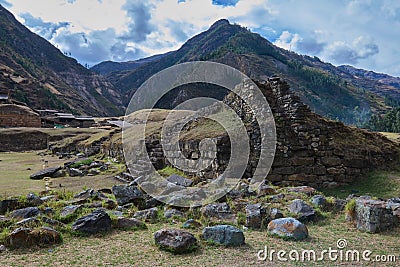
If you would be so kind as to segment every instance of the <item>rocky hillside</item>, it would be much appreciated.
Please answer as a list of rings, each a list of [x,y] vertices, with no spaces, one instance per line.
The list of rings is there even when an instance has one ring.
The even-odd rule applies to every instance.
[[[13,93],[13,98],[26,103],[30,106],[38,109],[49,108],[89,115],[117,115],[123,113],[123,106],[119,92],[115,90],[114,86],[103,77],[85,68],[74,59],[68,57],[44,39],[33,33],[17,21],[12,14],[0,5],[0,89],[11,89]]]
[[[355,78],[349,70],[344,68],[338,68],[315,57],[303,56],[277,47],[259,35],[248,30],[238,25],[232,25],[226,20],[220,20],[215,23],[206,31],[188,40],[179,50],[171,52],[163,57],[130,70],[117,71],[105,76],[124,94],[130,96],[150,76],[163,69],[182,62],[197,60],[209,60],[227,64],[240,70],[255,80],[259,80],[274,75],[278,75],[288,82],[292,88],[313,111],[333,119],[338,119],[346,123],[353,124],[359,123],[367,120],[371,114],[385,112],[390,108],[384,101],[385,97],[400,98],[399,86],[394,84],[389,85],[398,89],[387,91],[378,83],[370,83],[371,80],[364,77]]]

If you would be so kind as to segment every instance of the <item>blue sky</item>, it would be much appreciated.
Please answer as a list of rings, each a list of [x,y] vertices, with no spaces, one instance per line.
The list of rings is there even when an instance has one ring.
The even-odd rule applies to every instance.
[[[132,60],[151,55],[177,49],[189,38],[205,30],[215,21],[221,18],[227,18],[233,23],[238,23],[260,34],[278,46],[300,53],[318,57],[335,65],[350,64],[357,67],[400,76],[400,1],[394,0],[258,0],[153,0],[145,1],[127,0],[0,0],[1,4],[11,11],[21,22],[34,32],[45,38],[64,52],[68,52],[81,63],[92,65],[105,60],[123,61]]]

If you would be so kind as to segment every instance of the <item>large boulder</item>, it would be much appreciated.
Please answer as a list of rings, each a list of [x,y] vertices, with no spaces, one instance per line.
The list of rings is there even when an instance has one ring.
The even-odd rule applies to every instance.
[[[40,214],[41,212],[38,207],[29,207],[21,209],[15,210],[14,210],[11,215],[12,218],[20,219],[24,219],[34,217]]]
[[[194,235],[186,231],[175,229],[163,229],[158,231],[154,234],[155,242],[160,248],[171,252],[177,254],[185,253],[190,252],[197,248],[197,240]]]
[[[72,230],[88,234],[94,234],[111,230],[111,228],[112,222],[110,217],[106,212],[104,209],[97,209],[90,214],[82,217],[75,221],[72,225]]]
[[[130,203],[136,203],[140,202],[144,200],[144,196],[141,190],[137,187],[132,185],[133,186],[127,185],[116,185],[112,187],[112,191],[115,196],[117,201],[119,205],[124,205]]]
[[[267,228],[269,233],[275,235],[286,238],[289,238],[297,240],[302,240],[308,237],[308,230],[306,226],[302,223],[294,218],[288,217],[290,218],[282,218],[273,220],[269,223]]]
[[[30,176],[30,179],[36,180],[40,180],[46,177],[53,177],[54,174],[58,171],[62,169],[62,167],[58,166],[59,167],[54,167],[45,169],[35,173]]]
[[[393,213],[392,209],[389,207],[385,201],[368,199],[360,197],[356,199],[355,211],[355,215],[356,225],[359,230],[374,233],[382,231],[393,228],[397,222],[397,217]]]
[[[203,239],[209,241],[219,244],[227,246],[239,246],[245,244],[245,238],[243,232],[239,229],[233,226],[229,225],[215,225],[217,226],[208,227],[204,228],[202,234]]]
[[[289,211],[294,214],[297,215],[299,220],[303,222],[311,221],[315,219],[316,217],[316,212],[310,205],[306,204],[303,200],[299,199],[294,199],[296,200],[293,200],[289,207]]]
[[[34,246],[41,246],[61,243],[62,239],[61,234],[57,231],[51,228],[47,227],[43,227],[38,229],[24,228],[18,228],[13,231],[9,236],[9,243],[11,247],[16,248],[24,248]]]

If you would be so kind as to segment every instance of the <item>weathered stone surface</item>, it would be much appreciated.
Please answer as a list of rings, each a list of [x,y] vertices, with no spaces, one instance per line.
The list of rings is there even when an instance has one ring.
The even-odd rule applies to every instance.
[[[142,221],[139,220],[135,218],[131,218],[119,217],[116,220],[115,224],[115,228],[120,229],[125,229],[138,228],[143,229],[147,228],[146,224]]]
[[[269,216],[270,220],[278,219],[279,218],[283,218],[284,216],[282,212],[282,211],[277,208],[273,208],[271,209],[270,209],[268,213],[268,218]]]
[[[197,248],[197,240],[194,235],[188,232],[182,230],[176,229],[164,229],[157,231],[154,235],[155,243],[162,249],[178,254],[190,252]]]
[[[167,178],[167,182],[168,181],[175,184],[179,186],[190,187],[193,183],[193,181],[189,179],[183,177],[175,174],[173,174]]]
[[[322,157],[321,160],[322,164],[328,167],[336,166],[340,164],[341,163],[341,159],[337,157]]]
[[[72,228],[75,232],[76,231],[82,232],[88,234],[94,234],[111,230],[111,219],[104,209],[97,209],[92,213],[83,217],[80,218],[72,224]]]
[[[69,176],[73,177],[84,176],[84,172],[82,170],[74,168],[68,168],[66,169],[69,175]]]
[[[294,199],[296,200],[293,200],[289,207],[289,211],[292,213],[297,215],[299,220],[303,222],[311,221],[315,219],[316,217],[316,213],[314,209],[303,201],[304,200],[298,199]]]
[[[31,228],[16,228],[9,236],[9,242],[10,246],[16,248],[27,247],[32,245],[30,241],[29,240],[29,235],[32,230]]]
[[[148,209],[139,211],[138,211],[134,213],[134,217],[145,221],[148,222],[152,222],[152,223],[156,222],[158,215],[158,208],[156,207]]]
[[[73,216],[73,214],[75,214],[84,207],[82,206],[84,205],[70,205],[63,208],[60,213],[60,218],[63,219],[67,218],[68,217]]]
[[[292,238],[296,240],[302,240],[308,237],[308,230],[306,226],[302,223],[294,218],[288,217],[290,218],[283,218],[272,220],[268,225],[268,232],[271,234],[277,235],[281,237],[288,238]]]
[[[248,204],[245,209],[246,215],[246,226],[250,228],[257,229],[263,228],[263,224],[265,216],[265,210],[262,206],[261,204]]]
[[[20,227],[33,227],[37,226],[40,222],[38,219],[34,218],[28,218],[24,219],[16,223],[17,226]]]
[[[60,243],[62,242],[62,238],[60,233],[55,230],[51,228],[45,227],[41,227],[43,228],[33,230],[30,228],[18,228],[12,232],[9,236],[9,242],[11,247],[16,248],[24,248],[33,246],[37,245],[40,246]]]
[[[120,205],[124,205],[128,203],[135,203],[145,199],[143,194],[138,187],[134,186],[124,185],[116,185],[112,187],[112,191],[116,198],[118,204]]]
[[[19,209],[12,212],[12,218],[21,219],[29,218],[34,217],[40,214],[41,213],[39,209],[36,207],[26,207],[28,208]]]
[[[180,217],[184,217],[184,213],[178,210],[174,209],[169,209],[164,212],[164,216],[165,218]]]
[[[0,214],[4,214],[9,211],[15,210],[18,206],[19,204],[18,199],[6,199],[1,201],[0,202]]]
[[[261,197],[262,196],[268,195],[272,195],[276,194],[276,190],[272,187],[268,185],[264,184],[260,184],[260,185],[257,190],[257,196]]]
[[[235,220],[235,216],[232,212],[230,207],[226,202],[222,203],[209,204],[201,208],[201,212],[204,217],[207,218],[220,220],[227,221],[233,221]]]
[[[41,205],[43,202],[40,197],[38,197],[34,192],[33,194],[32,192],[27,195],[27,200],[30,205],[37,206]]]
[[[245,244],[245,238],[243,232],[239,229],[233,226],[229,225],[215,225],[217,226],[208,227],[204,228],[203,231],[202,235],[203,239],[227,246],[239,246]]]
[[[45,169],[31,175],[30,178],[31,179],[36,180],[40,180],[44,178],[45,177],[53,177],[53,176],[57,171],[61,170],[62,167],[58,166],[59,167],[54,167]]]
[[[326,198],[324,196],[320,195],[316,195],[311,198],[311,203],[317,207],[321,207],[322,208],[326,206],[327,202]]]
[[[193,219],[190,219],[185,222],[184,222],[182,226],[183,228],[194,229],[202,227],[202,224],[199,222]]]
[[[393,215],[392,208],[388,207],[386,202],[378,200],[366,199],[361,197],[356,199],[355,214],[356,225],[359,230],[374,233],[382,231],[393,228],[397,222],[397,218]]]

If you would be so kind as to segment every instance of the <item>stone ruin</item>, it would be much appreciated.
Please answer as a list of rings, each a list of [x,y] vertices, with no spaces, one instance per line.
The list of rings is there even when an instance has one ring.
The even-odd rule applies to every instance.
[[[266,179],[276,185],[287,186],[294,186],[307,185],[318,188],[335,187],[349,184],[356,178],[373,169],[384,169],[396,165],[399,159],[400,146],[379,134],[356,128],[347,126],[340,122],[332,121],[312,112],[306,105],[302,103],[299,97],[290,91],[289,85],[278,77],[273,77],[257,83],[257,84],[267,99],[273,113],[276,125],[277,141],[275,156],[272,167]],[[260,152],[260,132],[257,121],[252,116],[244,101],[231,94],[224,98],[224,102],[234,109],[248,126],[246,128],[251,140],[251,152],[244,178],[251,177],[257,165]],[[209,168],[200,174],[203,178],[216,178],[225,168],[229,161],[230,149],[230,141],[227,135],[213,137],[218,149],[209,154],[216,153],[216,157]],[[153,164],[157,170],[172,164],[165,159],[159,136],[154,134],[146,138],[146,149]],[[201,140],[191,140],[180,140],[180,148],[183,154],[189,159],[199,159],[199,144]],[[247,90],[245,85],[242,90]],[[111,153],[116,154],[115,150]]]

